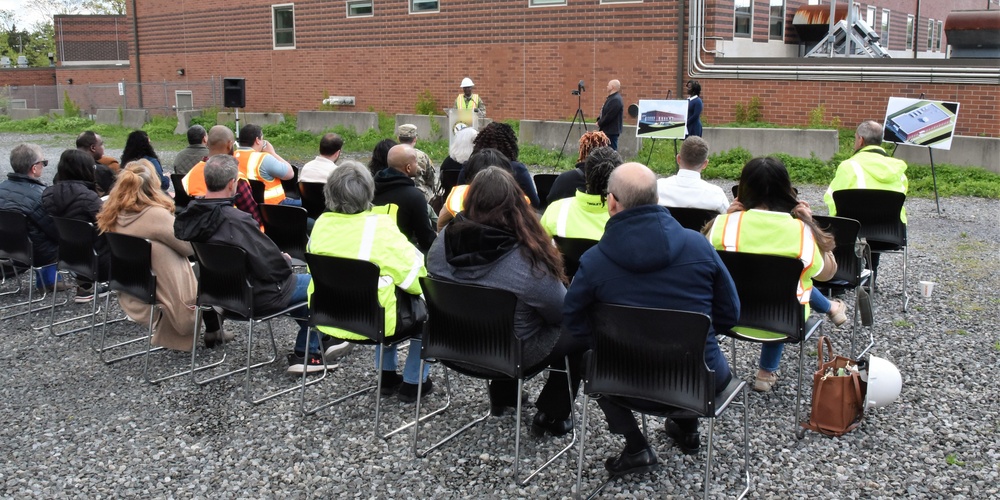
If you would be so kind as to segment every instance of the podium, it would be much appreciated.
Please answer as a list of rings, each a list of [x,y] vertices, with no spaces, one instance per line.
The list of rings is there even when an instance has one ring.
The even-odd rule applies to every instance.
[[[459,109],[455,108],[446,108],[446,112],[448,119],[448,136],[450,145],[456,134],[456,128],[460,123],[466,126],[470,126],[477,130],[480,130],[492,121],[479,114],[472,110]]]

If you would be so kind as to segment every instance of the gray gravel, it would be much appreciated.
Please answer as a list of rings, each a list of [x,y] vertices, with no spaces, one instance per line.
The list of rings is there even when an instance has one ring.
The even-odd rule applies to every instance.
[[[198,387],[185,378],[151,386],[142,381],[142,363],[136,359],[105,367],[90,349],[91,337],[86,332],[59,339],[30,329],[24,316],[1,321],[0,356],[0,453],[0,497],[303,498],[363,497],[368,498],[553,498],[572,497],[577,455],[575,449],[524,488],[512,485],[513,417],[496,418],[424,459],[413,458],[409,434],[384,440],[372,437],[373,397],[361,397],[304,419],[298,411],[297,394],[252,407],[243,400],[242,377]],[[783,377],[771,395],[750,394],[752,498],[1000,498],[1000,394],[993,379],[1000,364],[1000,300],[991,271],[1000,257],[1000,201],[958,197],[942,199],[943,214],[936,214],[933,199],[909,198],[909,312],[901,312],[901,256],[883,257],[877,306],[875,354],[891,359],[903,371],[904,391],[895,404],[870,412],[859,429],[839,439],[812,434],[797,442],[790,431],[794,399],[796,347],[790,348],[783,362]],[[651,425],[651,440],[663,465],[659,472],[614,482],[601,495],[607,498],[667,498],[700,495],[705,453],[690,458],[675,451],[658,421]],[[740,484],[738,408],[732,408],[716,426],[715,496],[733,496]],[[620,451],[622,440],[608,434],[600,410],[593,404],[584,478],[587,491],[604,481],[603,459]],[[308,396],[314,403],[372,377],[371,349],[357,349]],[[453,410],[422,430],[435,435],[486,408],[480,382],[452,377]],[[0,174],[6,173],[9,149],[24,139],[44,144],[51,161],[73,138],[0,134]],[[383,402],[383,426],[396,425],[412,417],[413,406],[390,399]],[[254,379],[272,389],[291,382],[281,360]],[[525,434],[522,442],[527,457],[557,449],[559,439],[537,440]],[[291,320],[274,321],[280,356],[290,347],[295,331]],[[187,356],[158,354],[154,359],[155,370],[183,367]],[[801,194],[822,214],[822,186],[799,186]],[[849,330],[825,328],[841,351],[847,351]],[[115,339],[138,333],[141,327],[127,322],[111,326]],[[244,358],[245,334],[227,348],[233,364]],[[754,368],[745,348],[735,372],[750,377]],[[932,298],[919,296],[917,280],[937,281]],[[59,316],[83,312],[84,306],[70,305],[57,308]],[[431,376],[443,387],[443,374],[436,367]],[[529,385],[533,398],[541,386],[540,378]],[[441,404],[443,395],[427,398],[429,405]],[[241,325],[227,322],[227,328],[238,333]],[[13,297],[0,297],[0,306],[12,303]],[[254,352],[264,356],[264,342]]]

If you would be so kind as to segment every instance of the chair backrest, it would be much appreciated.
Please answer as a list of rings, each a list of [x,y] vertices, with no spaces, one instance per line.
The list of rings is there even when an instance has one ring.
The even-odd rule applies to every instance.
[[[286,205],[263,204],[259,206],[263,220],[264,232],[282,251],[287,253],[292,257],[300,260],[304,260],[308,238],[307,229],[307,211],[301,207]]]
[[[592,329],[593,347],[586,370],[585,392],[589,393],[641,399],[688,410],[703,416],[714,415],[715,374],[705,363],[706,340],[712,320],[705,314],[675,310],[647,308],[599,303],[588,310]]]
[[[302,166],[292,163],[289,165],[292,167],[293,175],[290,179],[282,179],[281,181],[282,187],[287,197],[298,199],[300,198],[300,193],[298,187],[299,170],[300,172]]]
[[[837,272],[828,282],[841,282],[853,287],[857,287],[861,280],[862,264],[861,258],[856,252],[856,245],[861,226],[858,221],[841,217],[823,216],[813,216],[814,220],[820,228],[832,234],[835,240],[834,256],[837,263]]]
[[[317,219],[326,210],[324,188],[324,183],[314,182],[299,182],[298,185],[303,208],[305,208],[310,218]]]
[[[559,174],[547,174],[541,173],[533,175],[533,179],[540,202],[540,208],[547,206],[547,199],[553,185]]]
[[[805,311],[797,296],[798,281],[803,270],[803,263],[795,258],[740,252],[719,251],[720,258],[726,266],[736,286],[740,302],[740,317],[736,329],[741,328],[767,331],[783,336],[782,342],[795,343],[801,341],[805,334]],[[717,332],[743,339],[749,338],[734,332]]]
[[[313,292],[310,298],[310,325],[332,327],[344,330],[366,337],[373,342],[382,343],[385,339],[385,311],[378,300],[378,287],[380,275],[380,269],[378,265],[368,261],[306,253],[305,258],[312,277]]]
[[[184,175],[175,173],[169,175],[175,191],[174,201],[176,206],[181,207],[186,207],[189,203],[191,199],[187,193],[183,185],[183,181]]]
[[[252,179],[247,179],[251,187],[252,197],[257,204],[261,206],[265,204],[265,186],[263,182],[258,180]]]
[[[151,305],[156,303],[155,295],[157,279],[152,269],[151,254],[151,242],[146,239],[118,233],[105,233],[111,254],[110,288],[119,293],[125,293],[147,304]]]
[[[573,278],[579,267],[579,261],[582,255],[589,249],[597,243],[597,240],[578,238],[566,238],[555,236],[553,238],[557,247],[563,256],[565,273],[568,278]]]
[[[446,281],[430,277],[421,277],[420,281],[428,307],[428,317],[422,343],[422,357],[426,359],[436,359],[461,372],[481,376],[485,372],[463,369],[463,365],[471,365],[496,375],[496,378],[520,378],[523,374],[520,343],[514,333],[514,313],[517,300],[515,295],[508,291]]]
[[[444,189],[445,195],[449,194],[452,188],[457,185],[459,176],[461,171],[449,169],[450,170],[442,170],[440,173],[440,180],[441,184]]]
[[[906,225],[901,221],[900,216],[906,198],[905,194],[895,191],[871,189],[846,189],[832,192],[838,216],[857,220],[861,225],[859,235],[873,245],[873,249],[896,249],[906,246]]]
[[[666,207],[670,212],[672,217],[683,227],[697,231],[701,231],[705,224],[720,214],[716,210],[681,207]]]
[[[26,216],[18,211],[0,210],[0,258],[10,260],[28,266],[33,266],[33,246],[28,233]]]
[[[234,315],[242,319],[251,319],[253,315],[253,290],[250,282],[246,251],[241,248],[229,245],[199,242],[192,242],[199,268],[197,306],[217,306],[225,310],[230,315]]]
[[[98,259],[95,247],[98,237],[96,229],[92,223],[75,219],[56,217],[52,217],[58,233],[59,259],[59,267],[91,280],[96,280],[98,273]]]

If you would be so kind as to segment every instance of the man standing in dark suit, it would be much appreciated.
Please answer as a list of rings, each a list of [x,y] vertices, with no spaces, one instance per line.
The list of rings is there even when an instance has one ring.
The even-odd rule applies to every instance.
[[[621,85],[619,80],[615,79],[609,81],[607,87],[608,97],[607,97],[597,121],[598,128],[609,138],[611,147],[617,151],[618,147],[618,139],[623,126],[623,100],[620,94]]]

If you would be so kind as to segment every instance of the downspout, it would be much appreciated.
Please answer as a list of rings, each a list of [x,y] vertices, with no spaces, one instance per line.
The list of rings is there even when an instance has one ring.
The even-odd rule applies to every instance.
[[[915,19],[913,29],[913,36],[914,40],[913,51],[913,59],[918,59],[919,41],[919,35],[921,31],[920,15],[921,7],[921,0],[916,0],[916,8]]]
[[[686,38],[684,35],[685,11],[685,4],[687,0],[679,0],[678,31],[678,42],[677,57],[678,57],[675,88],[679,89],[679,98],[684,98],[684,58],[685,48],[684,46]]]
[[[143,108],[142,82],[141,75],[141,68],[137,21],[137,10],[136,6],[137,0],[131,0],[133,23],[133,42],[135,58],[138,105],[139,110]]]

